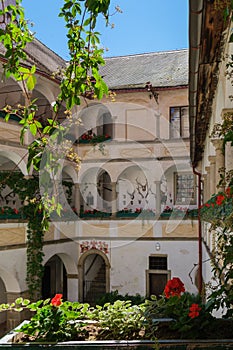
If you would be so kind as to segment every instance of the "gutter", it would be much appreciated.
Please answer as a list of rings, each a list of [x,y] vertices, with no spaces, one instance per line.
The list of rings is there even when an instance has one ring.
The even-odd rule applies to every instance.
[[[197,102],[198,78],[199,59],[201,44],[201,31],[202,27],[203,7],[204,0],[189,0],[189,107],[190,129],[190,154],[192,163],[194,162],[195,154],[195,132],[196,126]]]
[[[193,166],[193,173],[198,176],[198,220],[198,290],[200,295],[202,295],[203,282],[202,279],[202,235],[201,215],[201,204],[202,206],[201,199],[201,184],[202,182],[201,177],[201,173],[199,173]]]
[[[198,290],[200,295],[202,295],[202,289],[203,285],[202,278],[202,230],[200,213],[201,203],[201,174],[195,168],[195,142],[196,120],[198,106],[197,103],[198,81],[199,62],[200,58],[201,40],[202,25],[203,13],[203,8],[204,0],[189,0],[189,110],[190,132],[190,153],[191,161],[193,165],[193,172],[198,178],[198,268]]]

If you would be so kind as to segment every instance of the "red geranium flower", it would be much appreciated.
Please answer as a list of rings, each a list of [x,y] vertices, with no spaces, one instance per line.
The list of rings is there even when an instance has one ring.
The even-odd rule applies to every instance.
[[[216,203],[217,205],[221,205],[224,200],[225,200],[225,196],[221,194],[222,195],[218,195],[216,199]]]
[[[231,187],[227,187],[229,188],[226,188],[225,192],[228,198],[230,198],[232,195],[232,191]]]
[[[190,307],[189,310],[189,314],[187,315],[191,318],[195,318],[199,316],[199,312],[201,309],[198,304],[193,303]]]
[[[170,298],[172,296],[180,296],[182,292],[185,292],[185,288],[183,283],[178,277],[174,277],[174,278],[168,281],[165,287],[164,292],[166,298]]]
[[[52,300],[51,299],[51,303],[52,305],[57,307],[61,305],[62,301],[61,303],[62,294],[56,294]]]

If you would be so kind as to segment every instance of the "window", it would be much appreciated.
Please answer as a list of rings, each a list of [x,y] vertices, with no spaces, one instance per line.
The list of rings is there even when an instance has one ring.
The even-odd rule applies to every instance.
[[[189,123],[188,106],[183,106],[179,107],[171,107],[170,110],[170,137],[173,138],[180,138],[180,137],[184,138],[188,138],[189,136]]]
[[[163,270],[167,270],[167,257],[165,256],[150,256],[149,259],[149,269]]]
[[[171,274],[169,270],[167,270],[167,256],[165,255],[152,255],[150,256],[149,257],[149,268],[146,272],[146,291],[148,296],[154,295],[158,296],[162,294],[166,285],[167,282],[170,278]]]
[[[191,204],[195,204],[196,200],[195,191],[195,182],[194,175],[191,173],[181,173],[179,174],[175,174],[175,203],[178,204],[187,204],[185,205]]]

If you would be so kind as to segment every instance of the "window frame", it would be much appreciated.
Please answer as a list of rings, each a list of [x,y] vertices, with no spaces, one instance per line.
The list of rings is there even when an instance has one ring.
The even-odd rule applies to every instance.
[[[146,296],[149,297],[150,297],[150,275],[160,275],[162,274],[167,276],[167,282],[170,278],[171,280],[171,270],[170,270],[167,268],[167,270],[161,269],[152,269],[148,268],[147,270],[146,268]],[[150,254],[148,258],[148,266],[149,264],[149,258],[152,257],[166,257],[167,259],[167,266],[168,268],[168,255],[166,254]]]
[[[170,124],[169,133],[169,138],[172,139],[180,139],[180,138],[184,139],[188,139],[190,136],[191,135],[185,136],[183,136],[182,133],[182,116],[181,112],[182,108],[187,108],[187,111],[189,106],[187,105],[184,105],[180,106],[170,106],[169,109],[169,120]],[[180,120],[179,127],[179,131],[177,131],[179,134],[179,136],[172,136],[172,123],[171,118],[172,120],[172,116],[171,112],[172,108],[180,109],[179,110],[179,114]],[[188,121],[189,119],[189,114],[188,116]]]
[[[196,205],[197,203],[196,183],[196,179],[195,175],[191,172],[175,172],[174,175],[174,203],[177,205]],[[177,195],[178,192],[177,187],[177,177],[178,175],[182,176],[187,175],[192,175],[193,177],[193,184],[194,198],[190,200],[187,200],[184,202],[177,201],[178,196]],[[189,197],[185,197],[186,199]]]

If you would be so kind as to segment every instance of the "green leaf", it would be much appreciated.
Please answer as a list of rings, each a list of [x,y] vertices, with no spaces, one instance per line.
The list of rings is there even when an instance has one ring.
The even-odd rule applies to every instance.
[[[33,123],[29,125],[29,129],[33,136],[35,136],[37,132],[37,127],[35,123]]]
[[[7,113],[5,116],[5,121],[8,122],[10,117],[10,113]]]
[[[23,300],[23,299],[21,296],[19,299],[18,297],[15,301],[16,304],[22,304]]]
[[[29,91],[32,91],[34,89],[36,82],[36,77],[34,75],[30,75],[27,80],[27,83],[26,84]]]

